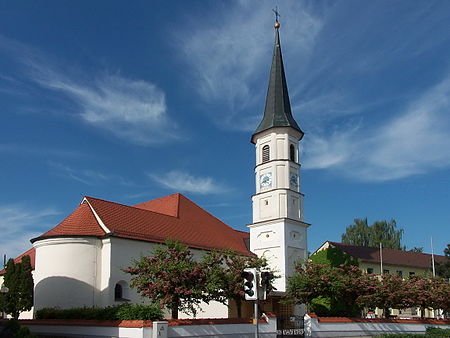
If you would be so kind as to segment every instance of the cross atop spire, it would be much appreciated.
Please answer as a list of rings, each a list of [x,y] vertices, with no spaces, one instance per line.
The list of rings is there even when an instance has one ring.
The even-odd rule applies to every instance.
[[[265,106],[264,115],[263,119],[252,136],[252,142],[255,143],[254,140],[255,135],[261,132],[274,127],[290,127],[300,132],[300,140],[303,136],[303,132],[294,119],[292,115],[290,102],[282,57],[279,33],[279,29],[280,25],[278,21],[279,14],[277,10],[273,10],[276,16],[275,31],[275,43],[271,68]]]
[[[279,23],[278,17],[279,17],[281,16],[278,11],[278,8],[277,5],[275,9],[272,9],[272,10],[275,14],[276,23]]]

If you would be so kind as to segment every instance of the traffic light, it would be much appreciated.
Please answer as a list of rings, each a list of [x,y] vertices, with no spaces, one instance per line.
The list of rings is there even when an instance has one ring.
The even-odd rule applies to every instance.
[[[260,284],[261,290],[260,299],[262,300],[266,300],[267,298],[267,294],[271,291],[277,289],[272,285],[272,281],[274,278],[274,274],[269,271],[262,271],[260,275]]]
[[[258,287],[257,278],[257,274],[256,269],[252,268],[245,268],[241,275],[244,280],[244,295],[246,300],[257,300],[258,295],[257,292]]]

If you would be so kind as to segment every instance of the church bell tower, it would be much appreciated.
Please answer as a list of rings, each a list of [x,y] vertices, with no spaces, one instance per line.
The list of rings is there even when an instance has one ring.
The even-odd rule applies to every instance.
[[[279,31],[280,24],[276,21],[275,26],[275,41],[264,115],[262,120],[252,136],[251,141],[255,145],[256,157],[255,177],[256,193],[252,196],[253,214],[253,223],[248,226],[250,230],[250,250],[261,257],[267,258],[270,265],[281,278],[276,279],[275,284],[277,291],[285,292],[287,277],[293,273],[295,261],[307,258],[307,228],[309,224],[304,222],[303,207],[303,200],[304,196],[301,191],[299,143],[304,134],[292,115],[281,50]]]

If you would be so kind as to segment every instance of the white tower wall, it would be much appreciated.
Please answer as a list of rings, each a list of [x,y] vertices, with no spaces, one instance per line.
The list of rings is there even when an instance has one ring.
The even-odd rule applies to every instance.
[[[89,307],[94,306],[99,295],[99,291],[97,287],[98,261],[101,248],[100,240],[93,238],[50,238],[33,243],[36,250],[36,257],[34,277],[35,293],[34,305],[36,310],[46,307],[70,308],[77,307]]]
[[[307,258],[307,227],[310,225],[304,222],[303,201],[303,195],[300,191],[301,185],[299,155],[299,140],[301,136],[300,132],[290,127],[277,127],[269,129],[254,136],[256,156],[255,178],[256,194],[252,196],[253,212],[253,223],[249,225],[250,233],[250,250],[260,257],[267,257],[270,267],[281,277],[276,280],[274,285],[279,292],[285,292],[287,279],[293,273],[295,262]],[[269,159],[267,159],[267,145],[269,149]],[[291,146],[294,147],[293,158],[291,152]]]

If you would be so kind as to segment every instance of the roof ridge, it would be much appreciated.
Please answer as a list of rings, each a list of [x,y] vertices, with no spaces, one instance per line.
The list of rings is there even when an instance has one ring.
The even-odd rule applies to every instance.
[[[247,231],[240,230],[232,228],[234,230],[237,232],[239,232],[245,234],[249,234],[249,232]]]
[[[408,250],[395,249],[389,248],[384,248],[383,246],[382,250],[384,251],[386,250],[399,252],[411,254],[420,255],[440,257],[447,257],[444,255],[437,254],[435,253],[431,254],[431,253],[420,252],[416,252]],[[366,248],[375,249],[379,250],[379,247],[356,245],[345,243],[340,242],[328,241],[329,243],[344,246],[359,248]]]
[[[89,198],[97,200],[104,202],[113,204],[118,205],[124,207],[131,208],[142,211],[156,214],[160,215],[174,218],[178,218],[178,217],[159,212],[153,211],[146,209],[135,207],[137,206],[128,205],[121,203],[110,201],[98,198],[93,197],[85,196],[85,198]],[[148,201],[149,202],[153,200]],[[145,203],[147,202],[142,202]]]

